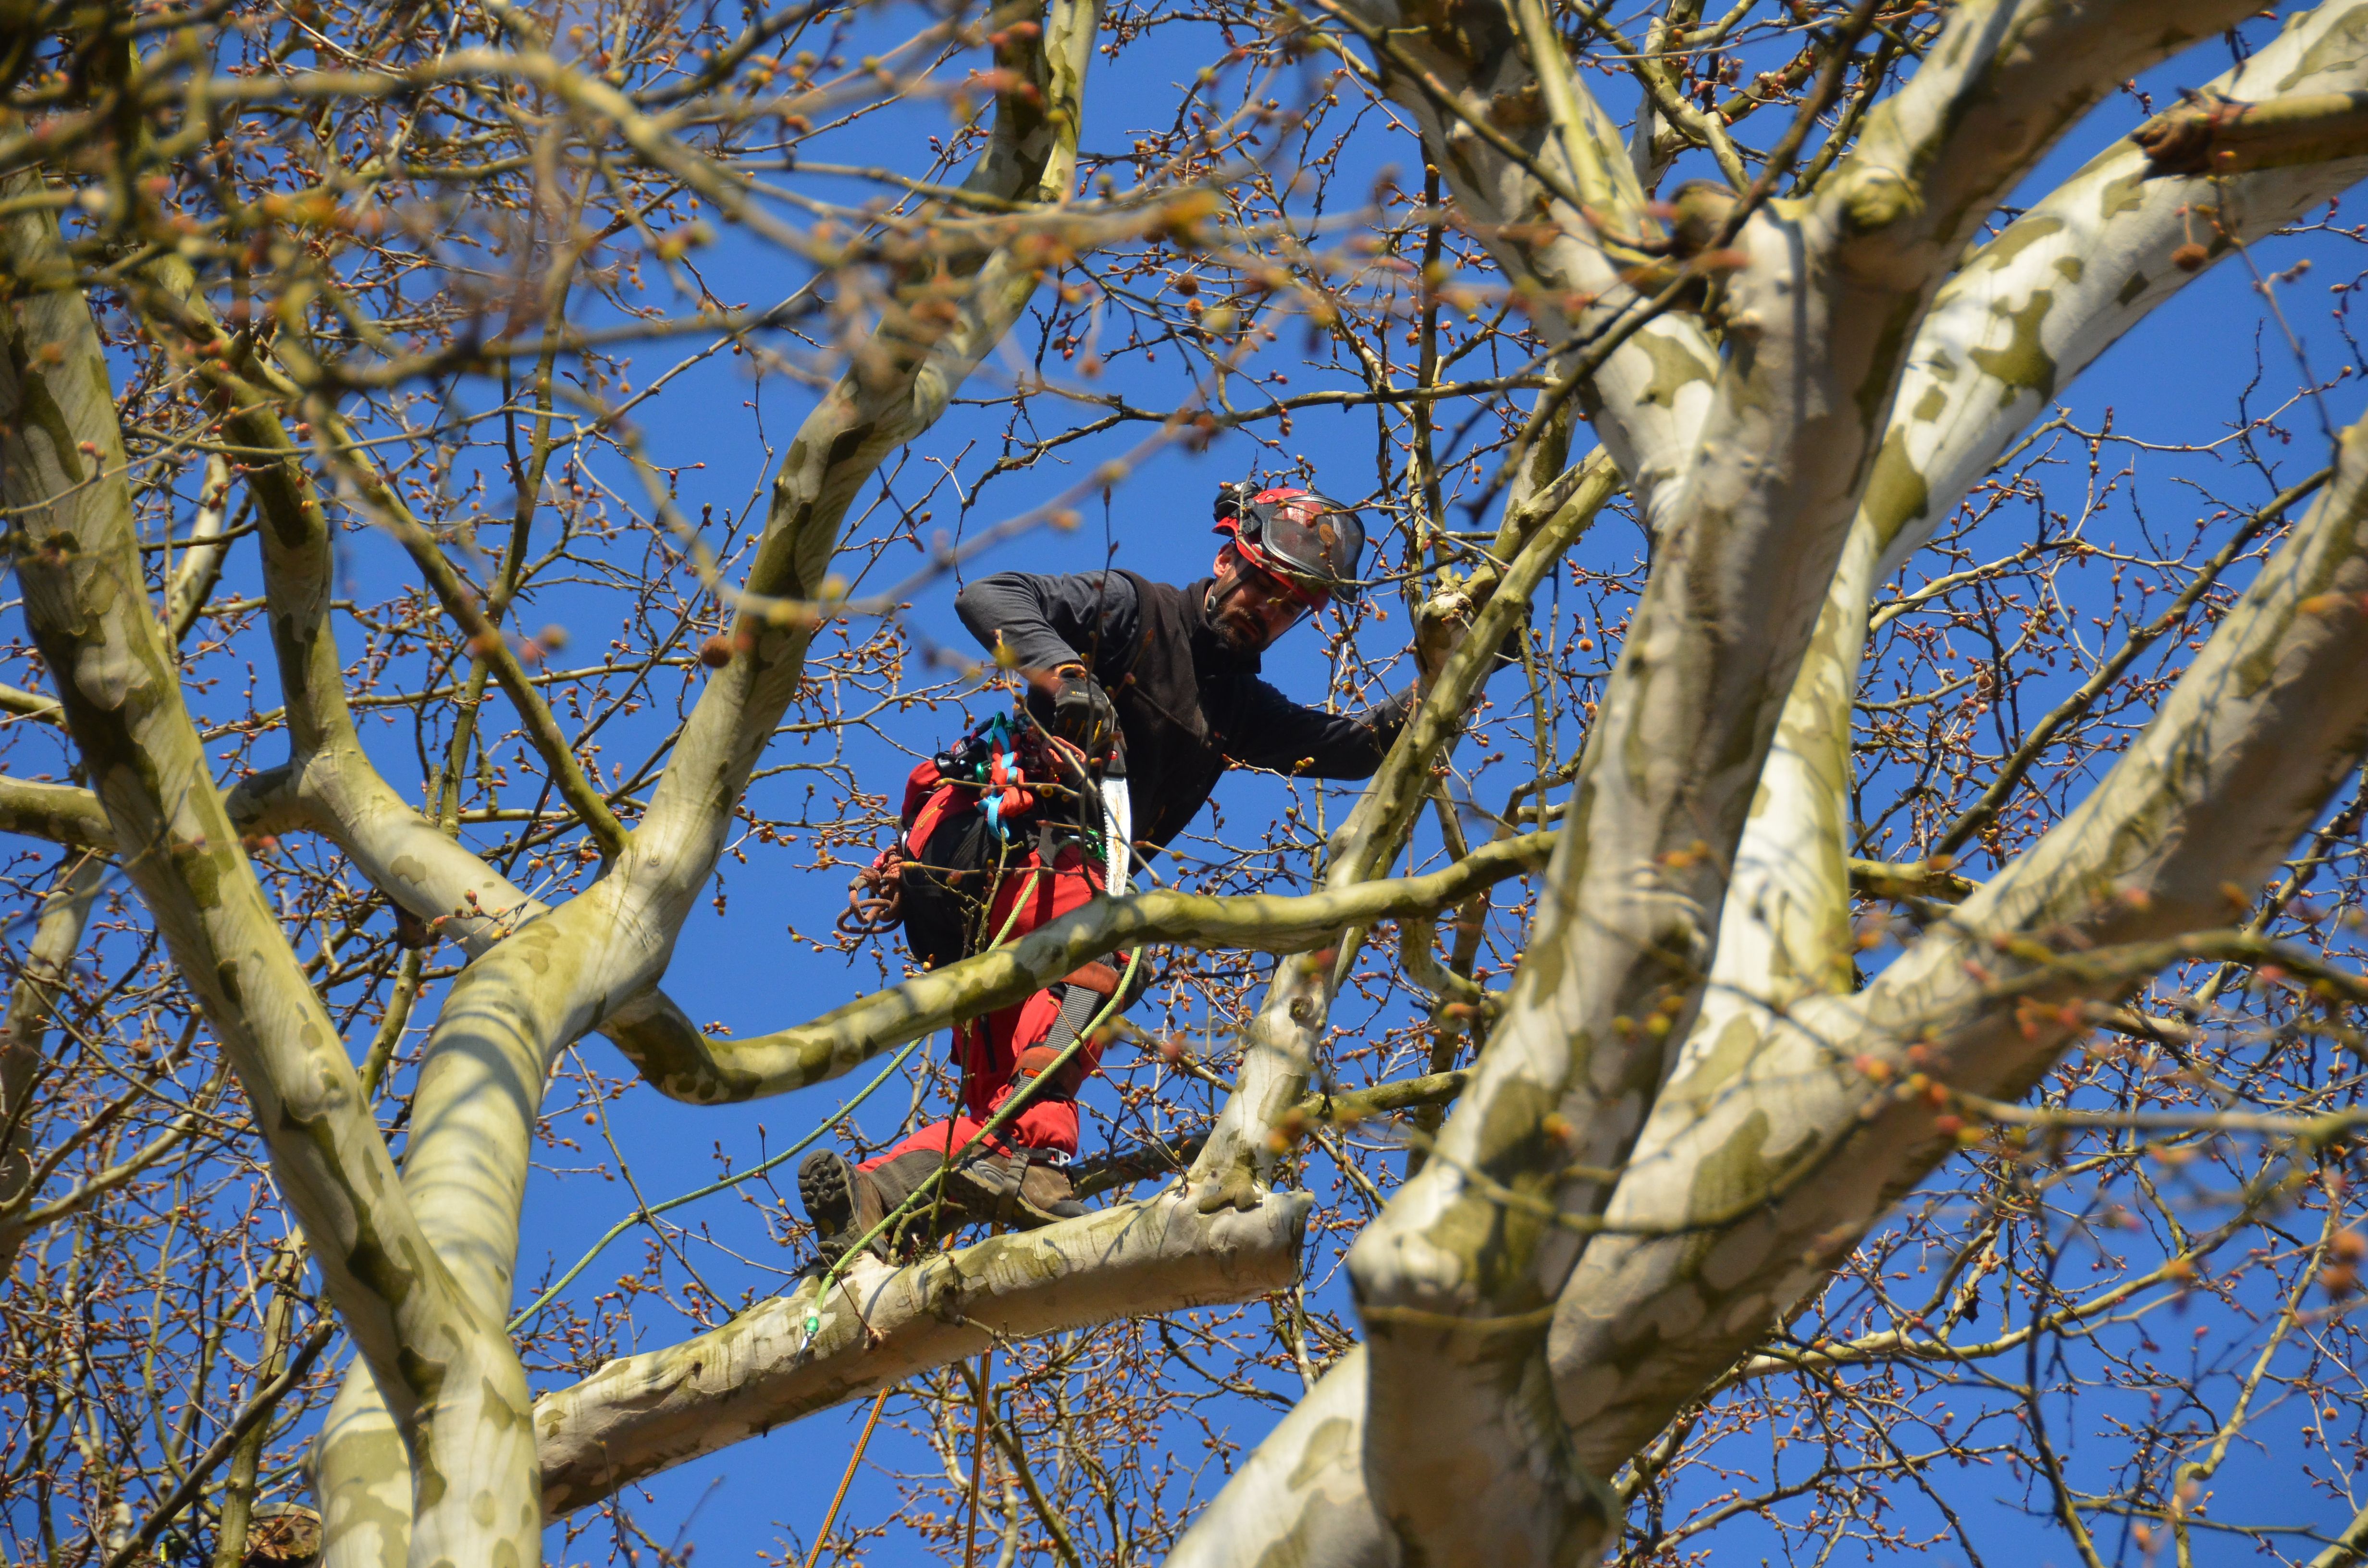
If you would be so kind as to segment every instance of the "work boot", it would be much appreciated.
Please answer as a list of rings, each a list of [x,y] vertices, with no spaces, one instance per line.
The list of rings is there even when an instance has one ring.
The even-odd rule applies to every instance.
[[[981,1153],[966,1157],[935,1191],[926,1193],[896,1225],[874,1238],[869,1250],[885,1260],[892,1241],[904,1234],[942,1237],[973,1223],[1001,1223],[1027,1231],[1086,1213],[1064,1168],[1023,1151],[1006,1155]],[[946,1159],[939,1152],[916,1149],[868,1171],[855,1166],[833,1151],[819,1151],[807,1156],[799,1170],[800,1192],[825,1261],[833,1261],[932,1179]]]
[[[964,1209],[976,1220],[991,1221],[1022,1230],[1034,1229],[1085,1213],[1085,1207],[1076,1199],[1073,1184],[1063,1167],[1028,1151],[1018,1151],[1007,1155],[983,1154],[964,1161],[961,1169],[947,1181],[949,1194],[959,1192]]]
[[[883,1163],[871,1173],[881,1192],[884,1210],[894,1211],[916,1192],[921,1193],[895,1229],[914,1236],[947,1234],[977,1219],[991,1218],[991,1212],[972,1212],[978,1193],[959,1174],[947,1179],[937,1190],[923,1191],[946,1161],[943,1153],[925,1149],[914,1150]]]
[[[807,1156],[799,1168],[798,1184],[803,1204],[816,1232],[820,1254],[825,1261],[836,1261],[858,1240],[878,1224],[893,1205],[871,1175],[858,1168],[834,1151],[817,1151]],[[883,1259],[886,1256],[886,1236],[874,1238],[870,1250]]]
[[[1016,1196],[1016,1221],[1026,1229],[1081,1216],[1087,1211],[1084,1204],[1076,1199],[1073,1183],[1064,1166],[1034,1159],[1029,1160]]]
[[[1064,1168],[1018,1151],[1006,1156],[985,1152],[965,1156],[937,1189],[916,1199],[911,1218],[912,1233],[939,1237],[973,1223],[999,1223],[1030,1230],[1086,1212]],[[932,1150],[916,1150],[889,1161],[870,1173],[878,1187],[884,1211],[894,1210],[909,1195],[921,1190],[944,1164],[944,1155]]]

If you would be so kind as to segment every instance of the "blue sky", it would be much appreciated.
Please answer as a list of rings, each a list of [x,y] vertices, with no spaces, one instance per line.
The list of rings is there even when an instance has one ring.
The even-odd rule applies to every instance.
[[[728,866],[729,916],[701,904],[685,932],[667,986],[694,1016],[749,1034],[787,1026],[872,987],[877,973],[870,956],[837,960],[788,939],[788,928],[820,936],[839,905],[845,872],[801,872],[797,852],[755,850],[748,867]],[[2248,276],[2232,262],[2207,273],[2060,396],[2085,426],[2111,412],[2119,428],[2163,444],[2214,440],[2227,431],[2232,386],[2250,374],[2259,352],[2271,392],[2294,381],[2290,357]],[[809,1420],[657,1478],[640,1517],[661,1540],[685,1528],[701,1561],[747,1562],[791,1532],[807,1541],[845,1463],[860,1407]],[[1221,437],[1207,452],[1162,451],[1074,535],[1037,532],[982,553],[964,571],[1081,569],[1099,564],[1113,540],[1120,565],[1176,582],[1205,573],[1214,544],[1206,510],[1212,490],[1260,455],[1238,436]],[[682,1192],[713,1178],[720,1150],[738,1167],[803,1134],[863,1082],[860,1075],[777,1100],[733,1108],[689,1108],[640,1091],[611,1109],[611,1125],[647,1197]],[[746,361],[720,356],[683,377],[639,415],[662,460],[703,465],[683,482],[685,508],[740,506],[764,483]],[[1150,129],[1204,57],[1178,27],[1091,66],[1087,97],[1087,148],[1114,150]],[[569,1264],[632,1204],[623,1186],[594,1177],[538,1175],[529,1195],[520,1275],[526,1287]],[[2309,257],[2317,267],[2283,294],[2322,376],[2351,357],[2328,326],[2328,286],[2359,271],[2351,241],[2317,236],[2260,247],[2265,273]],[[1066,449],[1064,463],[998,480],[964,523],[968,532],[1038,504],[1141,437],[1124,428]],[[1303,413],[1288,446],[1319,472],[1357,475],[1334,488],[1355,494],[1370,483],[1372,410]],[[767,301],[785,291],[776,259],[730,234],[701,259],[710,281],[725,299]],[[2008,1503],[1966,1499],[1984,1543],[2042,1562],[2070,1562],[2068,1543]],[[926,133],[943,127],[942,109],[915,106],[865,122],[862,158],[923,173]],[[2238,501],[2264,500],[2270,488],[2212,460],[2148,459],[2144,493],[2184,524],[2175,477],[2188,472]],[[2112,100],[2047,160],[2017,201],[2041,194],[2140,117],[2132,101]],[[743,1210],[726,1197],[694,1210],[757,1265],[736,1267],[714,1253],[714,1277],[768,1289],[766,1242]],[[1418,150],[1375,121],[1351,146],[1338,188],[1361,191],[1383,166],[1418,167]],[[2324,1503],[2281,1496],[2294,1473],[2271,1458],[2231,1461],[2254,1508],[2330,1518]],[[957,407],[910,454],[956,462],[967,447],[989,450],[1000,426],[980,411]],[[1269,674],[1286,689],[1315,699],[1329,676],[1314,638],[1304,631],[1269,658]],[[946,580],[918,595],[909,623],[924,640],[966,648]],[[1284,793],[1270,781],[1236,778],[1219,795],[1233,820],[1255,824],[1281,811]],[[764,436],[782,445],[812,395],[777,376],[762,389]],[[1611,520],[1582,546],[1582,563],[1609,572],[1632,564],[1642,546],[1632,527]],[[2157,96],[2217,74],[2227,57],[2214,42],[2141,84]],[[848,743],[870,788],[892,793],[906,763],[893,750],[859,734]],[[950,717],[912,712],[894,721],[893,740],[922,754],[952,734]],[[859,1476],[845,1517],[874,1521],[894,1504],[892,1486],[870,1472]],[[2280,472],[2289,482],[2326,460],[2313,421],[2300,420]],[[1720,1561],[1774,1551],[1772,1536],[1742,1520],[1713,1539]],[[1110,382],[1144,403],[1175,399],[1173,363]],[[588,1295],[639,1255],[644,1240],[632,1234],[589,1270],[578,1291]],[[892,1083],[861,1115],[865,1127],[885,1132],[909,1107],[904,1085]],[[403,735],[384,730],[370,738],[392,778],[415,773]],[[1224,1417],[1247,1444],[1271,1424],[1270,1410],[1243,1399]],[[928,1468],[916,1444],[883,1430],[873,1457],[905,1468]],[[2359,414],[2359,377],[2328,393],[2328,415],[2340,426]],[[893,1564],[919,1555],[909,1540],[893,1532],[870,1554]],[[1386,645],[1406,632],[1403,617],[1367,623],[1360,636]],[[1292,362],[1292,392],[1346,382]],[[649,1324],[643,1348],[675,1338],[678,1322],[663,1314]],[[567,617],[564,594],[530,610],[528,623]],[[786,808],[800,787],[792,776],[760,787]],[[601,1072],[621,1070],[604,1042],[583,1048]],[[356,549],[353,571],[374,571],[381,545]],[[637,756],[628,729],[610,755]],[[897,485],[910,490],[920,469],[909,462]],[[2218,1345],[2209,1332],[2193,1353],[2211,1357]],[[1056,417],[1058,405],[1042,399],[1038,419]],[[1291,359],[1292,335],[1269,353]]]

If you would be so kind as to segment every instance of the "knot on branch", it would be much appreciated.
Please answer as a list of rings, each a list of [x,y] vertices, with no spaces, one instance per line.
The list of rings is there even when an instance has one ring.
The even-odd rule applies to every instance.
[[[1588,209],[1584,214],[1609,253],[1644,258],[1622,272],[1622,280],[1641,292],[1656,294],[1676,283],[1691,281],[1692,285],[1674,303],[1680,309],[1700,310],[1708,302],[1711,285],[1748,265],[1748,254],[1728,244],[1740,198],[1730,188],[1715,181],[1695,180],[1681,186],[1668,201],[1646,204],[1644,214],[1664,225],[1663,234],[1621,235],[1604,216]]]
[[[1740,199],[1731,188],[1716,181],[1692,180],[1679,187],[1668,202],[1652,204],[1646,210],[1668,227],[1668,238],[1657,243],[1657,251],[1650,243],[1642,248],[1684,260],[1700,256],[1718,244],[1731,222]]]
[[[1550,118],[1545,108],[1540,85],[1532,80],[1514,89],[1494,94],[1489,100],[1487,114],[1490,120],[1503,130],[1516,133],[1548,122]]]
[[[2182,92],[2182,104],[2146,121],[2129,135],[2147,156],[2147,176],[2216,175],[2354,156],[2368,151],[2368,92],[2334,92],[2243,102],[2207,89]]]
[[[1846,231],[1852,235],[1869,235],[1883,233],[1920,214],[1923,209],[1922,193],[1913,183],[1893,171],[1870,167],[1852,181],[1843,199],[1842,216]]]
[[[2149,176],[2203,174],[2209,169],[2215,142],[2254,106],[2209,90],[2181,90],[2182,103],[2150,119],[2130,133],[2129,139],[2138,144],[2147,158]]]

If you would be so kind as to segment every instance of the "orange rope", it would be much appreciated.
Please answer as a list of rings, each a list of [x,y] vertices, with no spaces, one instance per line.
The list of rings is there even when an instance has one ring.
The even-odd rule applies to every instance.
[[[975,1568],[976,1533],[991,1378],[992,1343],[981,1357],[977,1415],[974,1427],[973,1459],[970,1486],[969,1513],[963,1568]]]
[[[883,1388],[876,1397],[860,1437],[850,1458],[849,1463],[822,1523],[807,1562],[807,1568],[816,1568],[838,1511],[845,1499],[892,1388]]]

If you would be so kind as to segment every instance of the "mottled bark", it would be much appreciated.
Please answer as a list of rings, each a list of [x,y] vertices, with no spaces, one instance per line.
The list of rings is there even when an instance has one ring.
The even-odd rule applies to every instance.
[[[1338,942],[1342,932],[1387,920],[1427,916],[1506,878],[1533,873],[1551,856],[1555,835],[1549,831],[1497,841],[1441,869],[1419,876],[1356,883],[1310,895],[1203,896],[1157,889],[1089,903],[1008,944],[913,977],[789,1029],[727,1041],[702,1039],[686,1018],[675,1026],[682,1051],[730,1055],[669,1088],[678,1098],[698,1098],[717,1071],[728,1073],[725,1098],[741,1099],[778,1094],[837,1077],[904,1043],[1023,999],[1095,959],[1145,943],[1288,954],[1307,952]],[[668,1065],[661,1061],[636,1061],[645,1079],[667,1087]]]
[[[1762,210],[1738,236],[1751,264],[1730,281],[1724,307],[1730,350],[1668,511],[1662,550],[1605,699],[1522,967],[1475,1079],[1430,1160],[1358,1243],[1350,1262],[1369,1334],[1366,1418],[1352,1437],[1373,1505],[1347,1510],[1326,1494],[1322,1551],[1345,1562],[1450,1556],[1522,1563],[1588,1555],[1603,1540],[1608,1510],[1567,1438],[1544,1360],[1545,1328],[1585,1230],[1552,1221],[1600,1210],[1651,1108],[1667,1061],[1700,1001],[1732,859],[1775,727],[1875,461],[1911,333],[1980,216],[2074,117],[2125,75],[2237,16],[2237,6],[2150,7],[2142,30],[2131,7],[2030,4],[1964,7],[1907,86],[1874,112],[1860,142],[1808,199]],[[1427,48],[1462,47],[1465,78],[1514,91],[1509,49],[1463,15],[1420,36]],[[1314,1523],[1286,1506],[1264,1525],[1269,1539],[1304,1539]],[[1224,1549],[1204,1526],[1179,1552],[1185,1560]]]
[[[1275,1193],[1247,1211],[1203,1215],[1181,1187],[1032,1232],[997,1237],[899,1269],[861,1257],[825,1295],[812,1279],[787,1296],[771,1298],[712,1332],[665,1349],[609,1363],[582,1382],[545,1396],[535,1408],[547,1515],[556,1518],[646,1476],[986,1348],[997,1337],[1034,1336],[1123,1317],[1252,1300],[1293,1282],[1309,1199],[1304,1193]]]
[[[49,286],[70,275],[53,216],[25,212],[6,222],[0,270],[14,285],[0,381],[0,494],[21,518],[16,562],[33,641],[57,680],[68,728],[112,831],[120,858],[239,1075],[280,1185],[300,1219],[334,1303],[404,1428],[421,1502],[416,1537],[427,1560],[530,1562],[539,1559],[538,1517],[512,1504],[534,1490],[524,1378],[497,1318],[475,1311],[421,1232],[336,1031],[265,900],[211,779],[141,565],[123,452],[104,354],[80,292]]]
[[[2171,259],[2181,246],[2202,242],[2215,260],[2258,240],[2352,185],[2368,168],[2362,157],[2205,180],[2151,177],[2145,152],[2126,141],[2105,151],[1987,243],[1944,285],[1920,325],[1839,566],[1760,780],[1760,799],[1739,846],[1698,1040],[1720,1036],[1729,1017],[1845,983],[1849,960],[1848,901],[1844,880],[1850,717],[1876,585],[1930,534],[2065,385],[2195,276]],[[2212,93],[2323,95],[2368,88],[2368,52],[2356,46],[2368,6],[2337,2],[2294,17],[2278,39],[2211,85]]]
[[[94,792],[78,787],[0,777],[0,829],[78,849],[95,849],[112,854],[115,845],[112,826]]]
[[[711,676],[678,739],[643,819],[614,856],[610,873],[576,900],[521,924],[478,956],[448,997],[425,1049],[404,1176],[440,1251],[481,1307],[505,1312],[509,1302],[532,1128],[549,1065],[561,1051],[663,975],[683,921],[711,874],[735,802],[800,683],[825,576],[848,507],[886,455],[933,424],[969,371],[1008,329],[1034,290],[1050,242],[1023,225],[1009,245],[936,258],[903,277],[872,340],[804,423],[784,460],[748,579],[735,638],[743,651]],[[1074,178],[1080,94],[1099,15],[1091,0],[1056,0],[1049,8],[1020,3],[996,10],[999,62],[1009,74],[989,144],[969,179],[969,188],[1032,206],[1064,201]],[[324,1562],[336,1567],[391,1563],[400,1556],[400,1484],[369,1391],[348,1381],[314,1457],[326,1534]],[[634,1017],[663,1021],[670,1010],[643,1005]],[[1042,36],[1013,24],[1042,15]]]
[[[2144,30],[2129,6],[2032,4],[1964,7],[1906,87],[1873,112],[1861,139],[1812,196],[1754,214],[1736,241],[1750,261],[1726,286],[1730,346],[1663,547],[1608,687],[1526,959],[1477,1076],[1427,1165],[1351,1249],[1350,1267],[1371,1337],[1365,1461],[1382,1513],[1417,1556],[1455,1549],[1509,1563],[1558,1561],[1597,1551],[1613,1517],[1566,1446],[1543,1359],[1545,1319],[1579,1252],[1580,1235],[1501,1199],[1506,1189],[1580,1215],[1600,1210],[1652,1106],[1668,1051],[1698,1006],[1731,865],[1785,694],[1793,685],[1876,452],[1910,332],[1981,216],[2074,119],[2125,76],[2243,13],[2226,3],[2150,8]]]
[[[1617,124],[1577,83],[1557,47],[1542,83],[1521,44],[1518,13],[1512,6],[1449,6],[1426,0],[1349,0],[1334,10],[1366,32],[1383,87],[1419,129],[1427,153],[1446,178],[1451,193],[1567,364],[1591,338],[1622,323],[1641,301],[1624,274],[1645,257],[1619,242],[1656,233]],[[1622,472],[1647,526],[1657,538],[1674,515],[1673,485],[1691,457],[1719,363],[1718,348],[1696,318],[1669,312],[1645,324],[1577,387],[1578,402]],[[1523,154],[1510,157],[1483,126]]]
[[[231,476],[227,460],[217,455],[208,458],[200,483],[199,503],[179,558],[174,562],[166,596],[165,611],[168,639],[176,644],[184,641],[199,618],[218,582],[230,543],[223,536],[229,524],[228,502]]]
[[[2368,92],[2351,91],[2300,95],[2261,102],[2237,101],[2207,92],[2152,119],[2132,134],[2157,173],[2190,175],[2224,174],[2350,158],[2368,151]]]
[[[2368,687],[2356,678],[2368,640],[2368,425],[2345,433],[2337,478],[2220,626],[2145,733],[2089,799],[1854,998],[1811,997],[1761,1035],[1737,1035],[1690,1054],[1665,1092],[1606,1218],[1637,1226],[1695,1224],[1702,1209],[1750,1210],[1749,1217],[1668,1239],[1604,1236],[1593,1241],[1560,1299],[1550,1349],[1559,1403],[1583,1461],[1607,1466],[1627,1457],[1825,1276],[1886,1206],[1955,1146],[1911,1071],[1947,1089],[2010,1100],[2029,1089],[2086,1023],[2065,1023],[2063,1003],[2116,1000],[2137,982],[2049,956],[2150,940],[2225,922],[2227,885],[2252,885],[2271,872],[2368,751]]]
[[[1481,572],[1460,586],[1453,616],[1466,623],[1447,660],[1426,686],[1416,712],[1331,843],[1323,887],[1336,897],[1380,874],[1394,858],[1433,786],[1433,769],[1455,738],[1496,664],[1497,649],[1525,619],[1531,597],[1620,488],[1618,475],[1600,450],[1565,472],[1515,492],[1490,554],[1507,563],[1501,574]],[[1339,975],[1345,972],[1363,935],[1362,923],[1350,928],[1330,958],[1280,963],[1248,1030],[1237,1084],[1193,1167],[1193,1179],[1211,1206],[1257,1201],[1277,1157],[1268,1134],[1306,1088]]]

